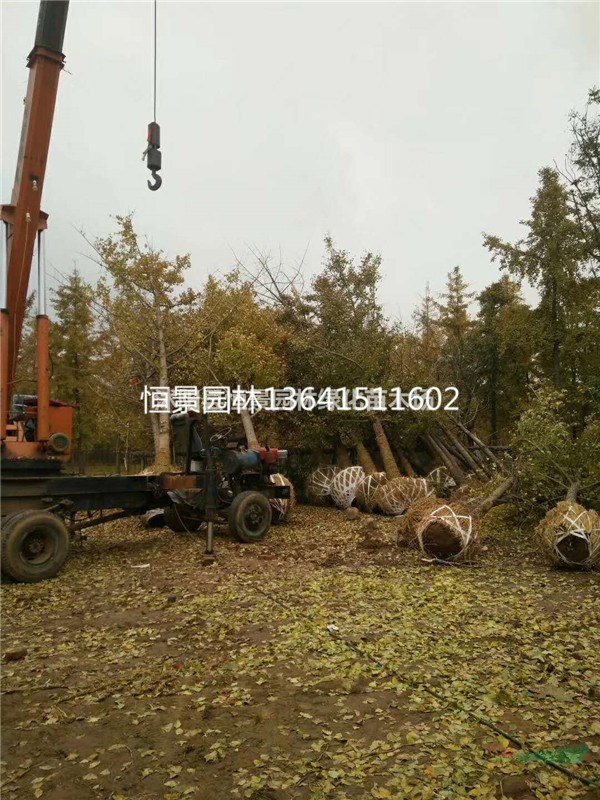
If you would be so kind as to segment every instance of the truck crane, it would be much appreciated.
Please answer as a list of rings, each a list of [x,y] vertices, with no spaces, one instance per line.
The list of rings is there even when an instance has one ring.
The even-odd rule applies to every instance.
[[[0,436],[2,443],[3,471],[55,473],[60,470],[62,460],[69,459],[72,433],[72,408],[68,405],[50,401],[49,390],[50,383],[48,350],[49,334],[49,320],[46,314],[43,253],[43,237],[47,228],[48,214],[40,210],[59,80],[65,61],[62,51],[69,1],[65,0],[41,1],[34,46],[28,57],[29,75],[16,173],[10,206],[2,204],[0,210],[3,232],[2,248],[5,259],[6,285],[2,287],[6,295],[1,313]],[[15,391],[16,366],[22,334],[33,253],[37,241],[38,279],[36,329],[37,393],[35,397],[23,398],[9,418],[9,411]]]
[[[0,567],[3,575],[16,581],[35,582],[55,576],[66,560],[72,538],[85,528],[155,509],[164,509],[165,522],[174,531],[194,531],[207,522],[204,564],[213,562],[213,523],[225,519],[234,535],[243,542],[257,542],[268,532],[272,517],[270,500],[290,498],[289,486],[275,485],[270,479],[287,457],[287,451],[265,448],[247,451],[231,445],[212,431],[207,415],[188,412],[171,417],[175,453],[185,464],[181,472],[131,476],[78,476],[65,474],[62,468],[71,455],[72,406],[50,399],[49,348],[49,320],[45,306],[45,271],[43,241],[49,216],[40,209],[59,80],[66,59],[62,52],[69,0],[41,0],[34,46],[28,57],[29,76],[12,202],[0,207],[3,234],[2,249],[5,263],[0,321],[0,417],[2,520]],[[33,256],[36,243],[38,275],[36,330],[37,394],[31,397],[15,393],[15,378]],[[159,131],[153,122],[148,131],[148,166],[153,176],[152,191],[160,186]]]

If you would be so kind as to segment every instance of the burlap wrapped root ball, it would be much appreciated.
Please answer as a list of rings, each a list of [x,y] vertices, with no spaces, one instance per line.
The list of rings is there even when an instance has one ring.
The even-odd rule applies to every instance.
[[[269,476],[270,482],[277,485],[290,487],[290,498],[269,498],[272,511],[272,524],[279,524],[287,520],[294,506],[296,501],[294,488],[290,480],[282,474],[277,473]]]
[[[415,502],[421,498],[429,496],[432,492],[425,478],[414,478],[401,476],[393,479],[381,485],[377,490],[374,497],[374,504],[384,513],[390,515],[401,515]]]
[[[315,505],[327,505],[331,500],[331,483],[336,474],[339,472],[339,467],[332,465],[323,465],[316,468],[308,477],[306,485],[306,495],[309,502]]]
[[[426,479],[433,493],[437,497],[447,497],[456,487],[456,482],[445,466],[441,466],[434,469],[427,475]]]
[[[387,481],[386,472],[378,472],[369,475],[365,475],[361,483],[357,486],[356,493],[356,503],[361,510],[368,513],[372,512],[376,508],[375,501],[375,496],[378,489],[381,485]]]
[[[574,568],[591,568],[600,566],[600,515],[594,511],[589,511],[579,504],[569,501],[562,501],[550,510],[536,528],[538,539],[545,554],[553,565]]]
[[[435,507],[422,514],[421,519],[414,525],[414,532],[418,546],[425,555],[444,561],[461,561],[468,560],[474,549],[477,539],[477,527],[475,519],[466,506],[456,503],[449,505],[439,500]]]
[[[331,483],[331,496],[336,506],[343,509],[348,508],[353,505],[356,496],[356,492],[359,485],[365,477],[365,473],[362,467],[358,466],[353,466],[341,470],[336,474]]]
[[[446,502],[439,498],[430,496],[421,498],[414,502],[399,519],[397,533],[396,544],[401,547],[418,547],[416,529],[418,524],[426,517]]]

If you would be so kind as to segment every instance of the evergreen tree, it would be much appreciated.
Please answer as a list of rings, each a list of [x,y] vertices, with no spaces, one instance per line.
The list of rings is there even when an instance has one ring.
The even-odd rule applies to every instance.
[[[578,227],[571,217],[567,194],[555,169],[545,168],[540,171],[540,186],[532,202],[532,217],[523,223],[529,229],[526,238],[512,245],[495,236],[486,235],[484,241],[494,260],[499,259],[501,265],[520,278],[525,279],[539,291],[540,300],[536,313],[538,327],[538,343],[543,367],[550,376],[556,389],[560,389],[566,378],[569,359],[575,356],[568,346],[573,344],[573,330],[579,297],[578,284],[584,277],[581,263],[582,251]]]
[[[571,206],[585,246],[585,255],[592,274],[599,276],[600,258],[600,90],[595,88],[589,91],[586,107],[583,113],[573,112],[570,117],[571,129],[573,140],[567,159],[565,174],[568,184]]]
[[[23,329],[19,351],[16,363],[15,380],[12,394],[36,394],[37,379],[36,364],[37,360],[36,345],[36,309],[35,305],[36,295],[33,291],[28,297],[26,303]]]
[[[474,331],[473,353],[476,376],[476,393],[488,415],[490,439],[492,443],[497,443],[500,430],[519,413],[526,396],[526,391],[529,381],[534,348],[530,333],[531,321],[531,311],[521,300],[518,283],[505,276],[491,284],[479,294],[478,299],[480,306]]]
[[[443,378],[458,388],[460,393],[460,404],[463,412],[468,412],[472,401],[474,386],[469,374],[469,356],[470,340],[469,335],[472,328],[472,322],[469,316],[469,304],[474,296],[463,277],[459,266],[455,266],[447,275],[446,291],[441,294],[440,300],[435,302],[438,312],[437,326],[442,336],[441,357],[444,372]]]
[[[416,358],[421,367],[421,376],[415,381],[424,385],[435,384],[441,379],[440,369],[441,365],[440,357],[442,340],[438,310],[439,306],[431,294],[429,284],[427,284],[424,295],[421,299],[419,304],[413,313],[413,317],[418,343]]]
[[[80,451],[89,446],[94,437],[97,399],[93,386],[98,356],[98,339],[92,305],[94,291],[81,277],[76,268],[61,286],[52,292],[52,305],[56,317],[51,326],[51,347],[53,368],[52,381],[52,391],[60,400],[74,404],[73,444]]]

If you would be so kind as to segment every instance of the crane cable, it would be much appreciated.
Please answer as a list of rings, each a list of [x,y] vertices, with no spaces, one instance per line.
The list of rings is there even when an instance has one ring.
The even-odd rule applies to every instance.
[[[153,79],[153,107],[154,115],[153,120],[156,124],[157,87],[157,0],[154,0],[154,45],[153,68],[154,72]]]
[[[142,158],[147,160],[147,167],[151,171],[153,180],[148,180],[147,185],[151,191],[155,191],[160,188],[163,179],[157,174],[160,170],[162,165],[162,155],[160,151],[160,127],[156,120],[157,92],[157,0],[153,0],[154,22],[153,51],[153,120],[148,126],[147,143],[147,147],[143,154]]]

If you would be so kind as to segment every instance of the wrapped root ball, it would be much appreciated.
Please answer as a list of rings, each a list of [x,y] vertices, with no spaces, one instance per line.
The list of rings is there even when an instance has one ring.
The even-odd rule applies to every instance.
[[[435,496],[438,497],[447,497],[452,490],[456,488],[456,482],[452,477],[444,465],[433,470],[428,474],[426,479]]]
[[[339,471],[338,467],[331,465],[325,465],[317,467],[308,477],[306,487],[306,495],[310,503],[317,505],[325,505],[331,500],[330,493],[332,480]]]
[[[348,468],[341,470],[336,474],[331,483],[331,496],[336,506],[343,509],[348,508],[352,505],[355,499],[358,486],[362,481],[365,476],[363,468],[359,466],[353,466]]]
[[[437,559],[448,561],[465,560],[469,557],[477,539],[477,529],[475,521],[466,506],[456,503],[449,505],[441,503],[437,507],[422,515],[421,519],[415,524],[415,532],[418,545],[422,552]]]
[[[569,501],[562,501],[549,511],[535,529],[542,548],[546,556],[554,565],[575,568],[591,568],[600,564],[600,515],[594,511],[589,511],[579,504]]]
[[[362,481],[358,486],[356,492],[356,501],[358,506],[361,510],[369,513],[373,511],[375,507],[375,495],[378,488],[387,481],[385,471],[364,476]]]
[[[444,501],[436,497],[424,497],[415,501],[400,518],[397,535],[397,544],[400,546],[417,546],[417,537],[416,533],[417,525],[427,516],[444,504]]]
[[[296,502],[294,488],[290,480],[284,475],[278,473],[269,476],[270,482],[276,485],[290,486],[290,499],[278,498],[271,498],[269,500],[272,510],[272,522],[276,524],[284,522],[288,517]]]
[[[415,501],[431,494],[431,490],[426,480],[422,478],[399,477],[386,482],[379,487],[375,493],[374,502],[386,515],[402,515]]]

